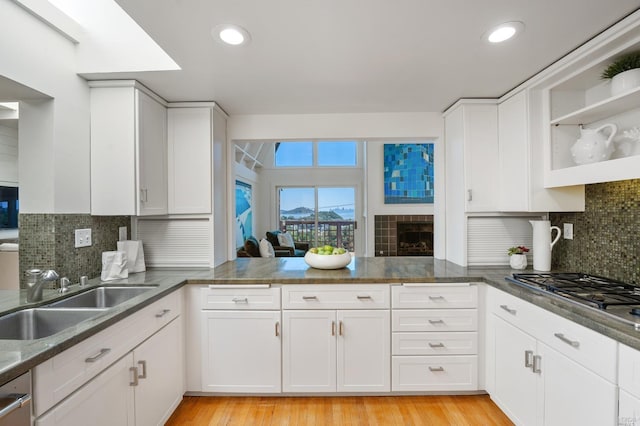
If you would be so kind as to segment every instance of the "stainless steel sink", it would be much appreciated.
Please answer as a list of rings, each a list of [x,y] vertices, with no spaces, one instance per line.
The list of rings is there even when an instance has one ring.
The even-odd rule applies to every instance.
[[[156,287],[150,286],[128,286],[126,287],[98,287],[90,290],[61,300],[48,305],[48,307],[55,308],[110,308],[125,302],[132,298],[151,290]]]
[[[0,339],[27,340],[33,340],[47,337],[62,331],[83,321],[98,316],[108,309],[62,309],[40,308],[32,308],[19,311],[0,317]]]

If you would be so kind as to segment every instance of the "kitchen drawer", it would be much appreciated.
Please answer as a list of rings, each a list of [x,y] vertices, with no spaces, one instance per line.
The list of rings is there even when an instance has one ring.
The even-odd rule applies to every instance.
[[[388,309],[390,305],[389,285],[365,285],[356,284],[352,285],[286,285],[282,287],[283,298],[282,296],[283,309]]]
[[[473,391],[478,389],[478,377],[477,356],[393,356],[392,361],[392,391]]]
[[[518,298],[505,292],[490,287],[488,288],[487,305],[488,311],[503,319],[509,323],[531,334],[535,334],[535,330],[537,330],[541,315],[543,316],[546,311],[524,300]]]
[[[170,294],[70,348],[36,366],[33,371],[34,413],[36,417],[42,414],[120,358],[180,314],[181,306],[181,291],[179,290]]]
[[[238,286],[231,288],[205,287],[201,289],[201,308],[207,310],[211,309],[220,310],[279,310],[281,306],[281,295],[280,288],[264,287],[258,288],[248,285],[246,286]]]
[[[433,283],[417,284],[412,283],[392,287],[392,307],[403,309],[432,309],[455,308],[476,308],[478,303],[478,290],[476,285],[465,283]]]
[[[540,318],[541,331],[540,335],[536,336],[539,340],[578,363],[609,381],[613,383],[617,383],[617,370],[616,365],[618,344],[614,340],[555,314],[545,311],[546,318]]]
[[[625,390],[629,393],[637,398],[640,398],[640,351],[637,350],[622,344],[619,344],[619,362],[618,383],[620,388]]]
[[[408,332],[404,333],[392,333],[392,355],[473,355],[477,354],[478,348],[478,339],[477,332]]]
[[[477,313],[477,309],[464,309],[446,310],[431,309],[427,310],[392,310],[392,332],[409,332],[424,331],[428,332],[463,331],[477,331],[478,326]]]

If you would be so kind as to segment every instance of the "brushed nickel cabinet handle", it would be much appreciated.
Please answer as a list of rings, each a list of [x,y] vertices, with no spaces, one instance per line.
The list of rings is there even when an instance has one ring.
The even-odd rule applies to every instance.
[[[432,348],[442,348],[446,346],[441,342],[437,343],[436,343],[429,342],[428,346],[429,345]]]
[[[537,355],[533,357],[533,362],[532,371],[535,373],[541,373],[541,356]]]
[[[357,298],[359,300],[373,300],[373,299],[370,295],[366,295],[364,296],[358,295]]]
[[[431,324],[444,324],[444,320],[440,319],[436,320],[431,320],[431,319],[427,321]]]
[[[524,364],[526,368],[532,368],[533,366],[533,351],[529,350],[526,350],[524,354],[525,354],[525,362]]]
[[[430,295],[428,298],[431,300],[441,300],[445,299],[444,296],[438,295]]]
[[[332,321],[331,326],[331,335],[334,336],[336,335],[336,326],[335,321]]]
[[[342,336],[344,335],[344,325],[343,321],[339,321],[339,335]]]
[[[573,347],[577,348],[580,346],[580,342],[571,340],[568,338],[563,335],[565,334],[559,333],[554,333],[554,336],[558,338],[560,340],[568,344]]]
[[[509,308],[508,305],[500,305],[500,308],[504,310],[510,314],[515,315],[516,315],[517,311],[514,309]]]
[[[155,315],[156,318],[161,318],[168,314],[171,310],[169,309],[163,309],[163,310]]]
[[[92,363],[97,361],[101,358],[108,354],[111,350],[110,348],[102,348],[99,353],[91,357],[86,358],[85,361],[87,363]]]
[[[279,327],[280,329],[280,324],[278,320],[275,324],[275,335],[276,337],[280,336],[280,332]]]
[[[242,297],[235,297],[231,300],[235,303],[240,303],[247,304],[248,302],[248,298],[246,297],[240,298]]]
[[[139,383],[138,378],[138,371],[137,367],[130,367],[129,370],[132,374],[133,372],[133,378],[131,382],[128,384],[131,386],[138,386]]]
[[[138,376],[138,378],[142,379],[146,379],[147,377],[146,361],[142,360],[140,361],[138,361],[138,365],[142,366],[141,367],[141,372]]]
[[[438,367],[431,367],[430,365],[429,370],[432,372],[443,372],[444,370],[444,368],[440,366]]]
[[[307,300],[318,300],[318,297],[316,296],[302,296],[302,299],[306,301]]]

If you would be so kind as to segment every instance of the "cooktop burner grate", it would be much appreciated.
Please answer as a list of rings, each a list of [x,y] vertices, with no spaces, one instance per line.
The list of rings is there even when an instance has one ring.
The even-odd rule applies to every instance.
[[[558,294],[604,310],[611,306],[640,305],[640,288],[623,282],[602,277],[579,273],[514,273],[512,277],[507,277],[510,281]]]

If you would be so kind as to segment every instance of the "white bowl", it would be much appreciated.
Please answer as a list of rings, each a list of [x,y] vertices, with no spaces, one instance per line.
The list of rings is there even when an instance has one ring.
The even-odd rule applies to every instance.
[[[351,261],[351,254],[347,252],[343,254],[335,255],[320,255],[312,253],[308,251],[304,257],[305,262],[310,266],[317,269],[338,269],[346,267]]]

